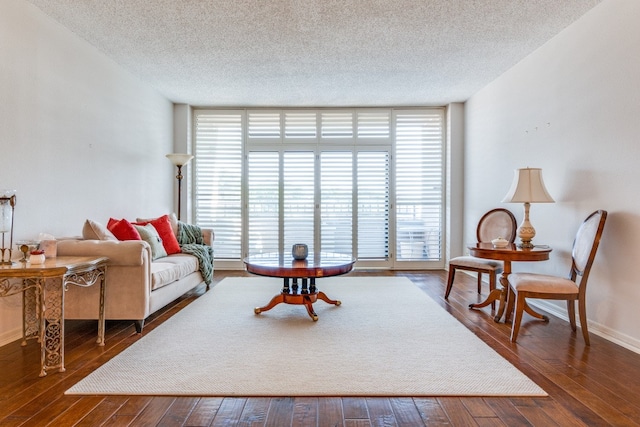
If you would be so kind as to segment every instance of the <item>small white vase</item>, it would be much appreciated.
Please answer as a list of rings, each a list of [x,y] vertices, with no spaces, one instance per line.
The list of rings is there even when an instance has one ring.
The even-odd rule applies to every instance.
[[[44,264],[45,262],[45,255],[43,254],[31,254],[29,260],[29,262],[33,265],[37,265]]]

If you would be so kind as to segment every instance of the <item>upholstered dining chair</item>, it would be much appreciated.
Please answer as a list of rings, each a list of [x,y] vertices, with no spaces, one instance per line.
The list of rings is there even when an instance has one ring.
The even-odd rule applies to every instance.
[[[562,300],[567,300],[567,312],[572,330],[576,332],[575,309],[575,302],[577,301],[582,332],[586,345],[590,345],[587,325],[586,310],[586,288],[589,275],[599,244],[603,231],[607,215],[607,211],[599,210],[589,215],[579,228],[574,241],[572,251],[572,264],[567,278],[531,273],[511,273],[508,278],[510,288],[507,313],[512,313],[515,301],[515,312],[513,317],[511,335],[511,342],[516,342],[524,311],[547,322],[548,317],[535,312],[527,305],[526,298]]]
[[[476,235],[478,243],[486,243],[496,238],[501,237],[513,243],[515,239],[517,227],[516,219],[511,211],[503,208],[496,208],[485,213],[481,218],[477,226]],[[500,261],[478,258],[471,256],[461,256],[450,259],[449,263],[449,270],[445,298],[447,300],[452,289],[456,271],[461,270],[471,271],[477,273],[477,292],[481,293],[482,274],[487,274],[489,277],[489,291],[495,289],[497,274],[502,273],[503,263]],[[495,302],[492,302],[492,309],[495,309]]]

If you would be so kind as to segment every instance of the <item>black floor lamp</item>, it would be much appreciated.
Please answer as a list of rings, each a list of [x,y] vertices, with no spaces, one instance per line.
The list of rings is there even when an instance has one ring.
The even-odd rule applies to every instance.
[[[177,173],[176,178],[178,181],[178,202],[177,219],[180,220],[181,216],[181,182],[183,177],[182,174],[182,167],[189,163],[194,157],[194,156],[190,154],[180,153],[173,153],[165,155],[177,168]]]

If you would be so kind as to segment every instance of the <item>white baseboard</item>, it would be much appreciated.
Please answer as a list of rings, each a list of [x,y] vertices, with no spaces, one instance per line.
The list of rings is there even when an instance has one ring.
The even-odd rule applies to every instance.
[[[18,328],[8,331],[3,332],[5,333],[0,334],[0,347],[5,345],[11,342],[18,340],[22,338],[22,330],[21,328]]]
[[[597,335],[607,340],[615,343],[636,353],[640,354],[640,341],[627,335],[618,332],[598,323],[588,320],[588,324],[589,332]],[[563,309],[548,301],[531,299],[526,299],[529,305],[542,309],[568,322],[569,321],[566,309]],[[579,319],[576,319],[577,324],[579,325]]]
[[[640,354],[640,340],[634,338],[616,331],[598,323],[588,320],[589,332],[597,335],[605,339],[636,353]],[[530,305],[544,310],[568,322],[569,320],[566,310],[548,301],[542,300],[528,299],[527,301]],[[477,273],[473,273],[463,270],[464,273],[475,278]],[[488,284],[488,281],[483,280],[483,283]],[[576,319],[578,326],[579,324],[579,319]]]

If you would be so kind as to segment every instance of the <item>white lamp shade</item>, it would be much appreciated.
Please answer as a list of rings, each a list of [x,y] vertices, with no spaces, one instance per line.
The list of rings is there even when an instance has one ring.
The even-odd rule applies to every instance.
[[[194,157],[193,155],[184,153],[170,153],[172,154],[167,154],[166,157],[176,166],[183,166],[190,162]]]
[[[511,187],[502,202],[513,203],[553,203],[554,201],[547,191],[542,178],[542,173],[540,168],[523,168],[515,170],[514,177]]]

